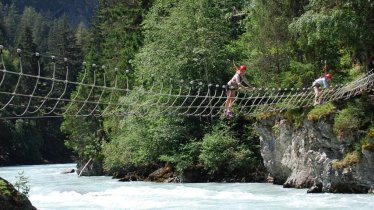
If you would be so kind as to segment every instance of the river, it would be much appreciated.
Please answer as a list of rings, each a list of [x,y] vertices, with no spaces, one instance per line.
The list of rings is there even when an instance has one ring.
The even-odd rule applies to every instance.
[[[307,194],[305,189],[285,189],[281,186],[263,183],[190,183],[182,184],[139,182],[120,182],[107,176],[93,177],[78,177],[77,173],[65,174],[60,173],[67,169],[75,168],[75,164],[55,164],[51,165],[16,166],[8,167],[0,167],[0,176],[14,184],[17,180],[18,172],[23,171],[28,178],[28,183],[30,187],[29,198],[34,206],[40,210],[113,210],[136,209],[204,209],[252,209],[270,210],[279,209],[301,209],[305,210],[314,209],[355,209],[374,209],[374,195],[360,194]]]

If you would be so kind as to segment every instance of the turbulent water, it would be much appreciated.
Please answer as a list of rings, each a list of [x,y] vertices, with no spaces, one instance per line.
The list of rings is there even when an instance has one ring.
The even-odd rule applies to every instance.
[[[76,173],[66,174],[60,173],[68,169],[74,168],[75,164],[59,164],[57,165],[40,165],[30,166],[0,167],[0,177],[4,178],[14,184],[17,180],[18,172],[23,171],[28,178],[28,183],[30,187],[29,198],[34,206],[40,210],[105,210],[140,209],[234,209],[301,209],[305,210],[312,209],[374,209],[374,195],[336,194],[307,194],[306,190],[286,189],[275,185],[259,183],[210,183],[188,184],[172,184],[141,182],[119,182],[109,177],[78,177]]]

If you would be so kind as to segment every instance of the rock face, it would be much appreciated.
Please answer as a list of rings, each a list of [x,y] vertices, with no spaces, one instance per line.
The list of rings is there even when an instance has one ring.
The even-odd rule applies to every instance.
[[[296,129],[281,116],[277,116],[270,119],[263,120],[258,123],[256,128],[260,136],[261,142],[261,152],[265,166],[274,179],[273,182],[277,184],[283,184],[284,187],[303,188],[311,188],[309,192],[361,193],[368,193],[373,192],[374,184],[374,154],[373,150],[362,150],[362,156],[358,163],[350,164],[340,168],[334,168],[332,163],[343,158],[348,146],[352,146],[352,142],[359,141],[355,134],[338,139],[333,132],[331,122],[328,123],[329,120],[314,122],[304,120],[303,125]]]
[[[0,207],[1,209],[12,210],[36,210],[36,209],[31,203],[26,196],[20,193],[8,182],[0,177]]]

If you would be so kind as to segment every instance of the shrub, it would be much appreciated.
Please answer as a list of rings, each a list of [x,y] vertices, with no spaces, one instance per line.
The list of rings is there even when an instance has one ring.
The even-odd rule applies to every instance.
[[[360,141],[360,145],[361,147],[359,149],[367,150],[372,151],[374,151],[374,144],[371,142],[373,142],[374,134],[374,128],[373,126],[369,128],[365,137]]]
[[[284,117],[290,125],[297,129],[301,127],[303,124],[304,119],[305,121],[305,115],[306,111],[301,109],[289,109],[291,110],[287,110],[284,114]]]
[[[332,167],[335,169],[341,169],[358,163],[360,158],[359,157],[358,153],[356,151],[352,151],[354,152],[347,153],[343,159],[341,160],[333,161],[332,163]]]
[[[261,112],[255,113],[255,116],[257,120],[264,120],[269,119],[273,117],[277,116],[278,112],[273,111],[271,112]]]
[[[9,190],[6,182],[0,179],[0,196],[2,195],[6,196],[10,196],[11,195],[11,191]]]
[[[309,120],[314,122],[319,120],[325,118],[336,111],[336,107],[331,103],[327,103],[319,106],[317,106],[308,113],[307,118]]]
[[[359,117],[360,111],[357,109],[350,107],[347,108],[342,110],[341,110],[334,119],[333,130],[338,137],[348,134],[348,133],[358,129],[361,125],[361,121]]]
[[[374,138],[374,126],[371,127],[371,129],[370,127],[367,133],[367,136],[370,138]]]
[[[199,154],[200,154],[201,142],[197,141],[193,141],[189,142],[185,145],[181,146],[180,150],[179,152],[172,155],[162,155],[160,158],[162,161],[174,163],[175,165],[176,170],[181,173],[185,170],[197,163]]]
[[[205,135],[203,139],[201,153],[199,158],[208,172],[213,175],[228,175],[234,171],[237,170],[236,172],[244,170],[250,167],[255,160],[254,154],[248,146],[242,143],[233,137],[232,133],[223,128],[217,129],[210,133]]]

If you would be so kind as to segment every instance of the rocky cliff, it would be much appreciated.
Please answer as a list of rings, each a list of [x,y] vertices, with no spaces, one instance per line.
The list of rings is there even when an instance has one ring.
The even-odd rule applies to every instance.
[[[363,193],[372,193],[374,188],[374,138],[370,136],[369,143],[363,146],[359,144],[357,155],[352,148],[367,134],[362,134],[357,130],[351,130],[342,136],[337,136],[333,129],[334,113],[333,113],[321,119],[313,120],[303,119],[299,125],[295,127],[294,123],[283,114],[278,114],[259,121],[256,127],[261,139],[261,152],[265,166],[274,180],[275,184],[283,184],[284,187],[305,188],[311,188],[309,192]]]

